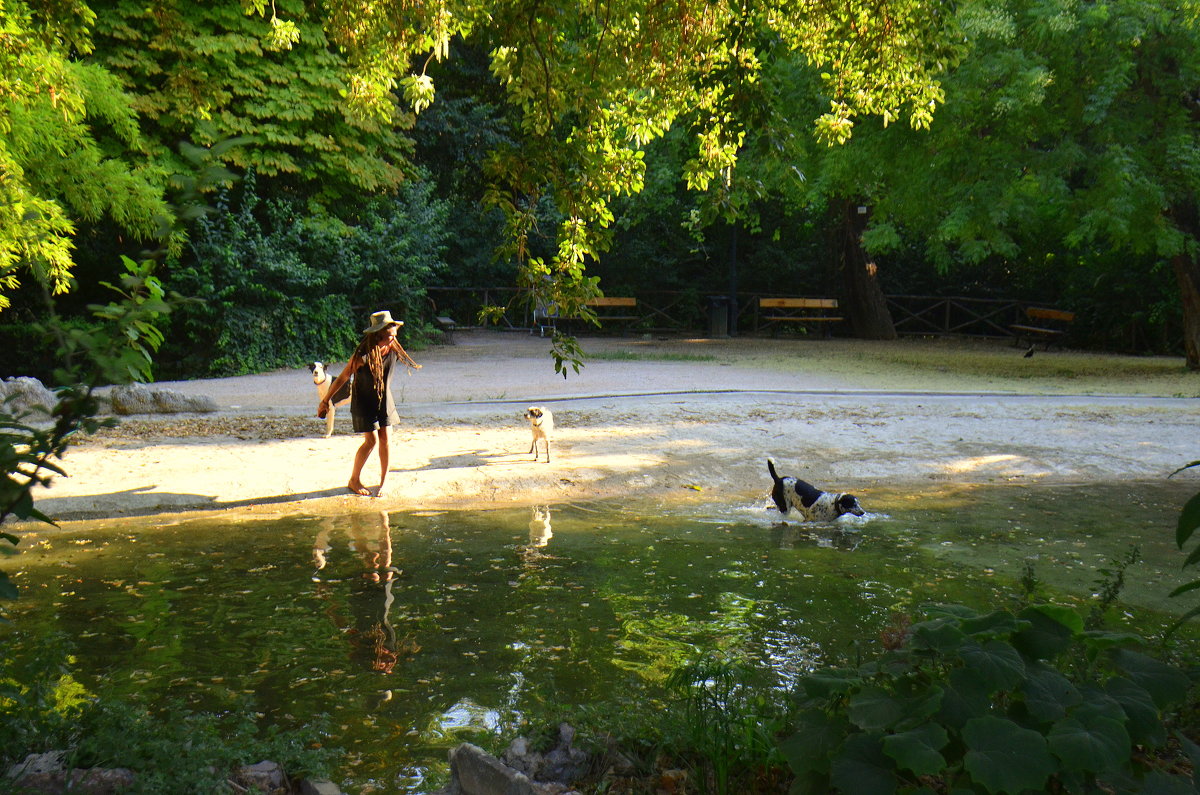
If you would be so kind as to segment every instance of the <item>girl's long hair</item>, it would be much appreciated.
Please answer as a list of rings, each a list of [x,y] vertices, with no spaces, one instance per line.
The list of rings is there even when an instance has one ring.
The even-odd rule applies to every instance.
[[[355,355],[360,356],[366,363],[373,377],[373,382],[377,400],[382,401],[386,390],[386,385],[384,377],[384,356],[377,343],[387,329],[385,328],[375,332],[366,333],[355,352]]]

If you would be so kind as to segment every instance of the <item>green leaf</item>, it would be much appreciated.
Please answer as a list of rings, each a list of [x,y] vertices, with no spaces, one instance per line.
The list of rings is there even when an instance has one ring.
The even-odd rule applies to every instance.
[[[948,653],[957,649],[965,638],[965,634],[961,629],[957,620],[946,618],[941,618],[912,625],[910,633],[910,644],[913,649],[934,651],[944,653]]]
[[[1076,714],[1057,722],[1046,737],[1051,751],[1059,759],[1066,770],[1099,773],[1117,769],[1128,761],[1132,747],[1129,735],[1121,722],[1080,709]]]
[[[831,758],[851,729],[849,723],[839,717],[832,717],[820,710],[808,710],[800,714],[796,720],[797,733],[780,742],[780,750],[792,771],[799,777],[811,773],[829,773]]]
[[[1195,795],[1197,788],[1182,776],[1173,776],[1161,770],[1150,770],[1140,783],[1140,787],[1135,791],[1145,795]]]
[[[956,604],[931,604],[925,606],[925,611],[931,619],[942,619],[947,618],[962,621],[970,620],[979,616],[978,612],[964,605]]]
[[[962,631],[971,636],[986,635],[996,636],[1005,635],[1010,635],[1022,628],[1023,624],[1009,612],[1004,610],[999,610],[987,615],[965,620],[961,624]]]
[[[1149,691],[1125,677],[1116,676],[1109,679],[1104,685],[1105,693],[1120,705],[1126,716],[1126,727],[1134,742],[1160,745],[1166,741],[1166,734],[1159,711]]]
[[[1049,666],[1040,664],[1030,667],[1028,674],[1021,687],[1027,709],[1032,717],[1041,722],[1048,723],[1064,718],[1069,709],[1080,704],[1083,700],[1076,687],[1064,676]]]
[[[1140,645],[1144,643],[1144,639],[1134,633],[1122,632],[1115,632],[1104,630],[1090,630],[1080,634],[1084,644],[1094,651],[1101,651],[1133,645]]]
[[[1176,541],[1178,548],[1182,550],[1186,543],[1200,526],[1200,492],[1187,502],[1182,510],[1177,524],[1176,535]]]
[[[949,736],[943,727],[935,723],[926,723],[914,729],[885,737],[883,741],[884,752],[895,761],[900,768],[911,771],[917,775],[936,775],[946,767],[946,760],[939,751],[949,742]]]
[[[968,748],[963,764],[976,781],[993,791],[1015,794],[1026,790],[1041,791],[1047,779],[1055,770],[1054,760],[1048,751],[1045,738],[1036,731],[1022,728],[1008,719],[990,716],[972,720],[964,728],[964,739]]]
[[[871,687],[862,690],[850,697],[847,710],[850,721],[860,728],[868,731],[886,729],[890,728],[905,716],[904,702],[881,688]]]
[[[1070,645],[1074,633],[1083,631],[1083,619],[1073,609],[1052,605],[1039,605],[1029,607],[1021,612],[1021,618],[1028,622],[1028,626],[1020,630],[1012,639],[1014,645],[1022,654],[1035,659],[1049,659],[1065,651]]]
[[[1191,764],[1193,771],[1193,782],[1200,786],[1200,745],[1199,745],[1179,731],[1175,731],[1174,736],[1180,743],[1181,748]]]
[[[1160,709],[1181,701],[1186,697],[1190,684],[1188,677],[1180,671],[1164,663],[1146,655],[1125,649],[1120,649],[1113,652],[1113,660],[1117,667],[1126,673],[1131,680],[1149,692],[1155,703]]]
[[[1194,590],[1200,589],[1200,580],[1196,580],[1178,587],[1169,593],[1169,597],[1175,597]]]
[[[891,795],[896,791],[895,764],[884,753],[881,738],[875,735],[856,734],[851,736],[831,766],[831,783],[842,792],[858,795]]]
[[[840,694],[847,692],[861,681],[856,672],[845,669],[827,669],[804,677],[800,681],[800,685],[808,696],[816,698],[822,698]]]
[[[955,669],[951,673],[941,701],[940,718],[943,723],[953,728],[960,729],[972,719],[984,716],[989,713],[990,705],[987,690],[976,673],[963,669]]]
[[[982,645],[971,643],[964,644],[960,652],[967,668],[977,673],[989,693],[1004,690],[1011,690],[1021,682],[1025,674],[1025,664],[1018,651],[1011,645],[1002,641],[994,640]]]

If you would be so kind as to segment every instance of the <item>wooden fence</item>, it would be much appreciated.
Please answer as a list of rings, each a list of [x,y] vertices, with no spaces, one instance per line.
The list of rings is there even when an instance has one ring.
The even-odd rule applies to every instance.
[[[1013,336],[1009,326],[1018,320],[1025,303],[1014,300],[905,295],[886,296],[897,334],[921,336],[962,336],[1003,338]],[[518,289],[511,287],[428,287],[430,316],[452,316],[460,328],[491,326],[510,329],[532,329],[536,327],[530,308],[521,301]],[[701,294],[694,291],[651,291],[635,295],[641,322],[625,325],[629,332],[702,333],[713,329],[714,312],[728,312],[729,295]],[[737,298],[736,328],[740,334],[754,333],[760,298],[789,297],[773,293],[740,293]],[[485,306],[505,307],[497,322],[481,324],[478,311]],[[575,321],[569,327],[573,333],[598,333],[603,330]]]

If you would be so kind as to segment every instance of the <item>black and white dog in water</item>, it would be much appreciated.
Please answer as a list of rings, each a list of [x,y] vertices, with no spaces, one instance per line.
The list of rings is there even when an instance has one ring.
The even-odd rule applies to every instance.
[[[547,408],[540,406],[530,406],[523,415],[529,422],[532,434],[532,442],[530,452],[535,455],[535,461],[538,461],[538,440],[544,440],[546,451],[546,463],[550,462],[550,438],[554,425],[552,412]]]
[[[799,512],[805,521],[832,521],[847,513],[856,516],[863,516],[865,512],[854,495],[843,493],[823,492],[805,481],[792,477],[780,477],[777,473],[772,461],[768,459],[768,469],[774,482],[770,496],[781,513],[785,515],[793,508]]]
[[[326,430],[325,437],[329,438],[333,432],[336,407],[345,405],[350,401],[351,391],[351,381],[347,380],[335,395],[330,396],[329,409],[326,418]],[[324,363],[316,361],[309,364],[308,367],[312,373],[313,381],[316,387],[318,398],[318,402],[326,397],[327,392],[338,376],[327,373]]]

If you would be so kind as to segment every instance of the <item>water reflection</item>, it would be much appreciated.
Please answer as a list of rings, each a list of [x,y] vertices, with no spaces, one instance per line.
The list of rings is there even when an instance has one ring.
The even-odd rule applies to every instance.
[[[414,653],[419,647],[410,639],[399,640],[391,616],[395,597],[394,588],[401,571],[394,563],[391,519],[387,510],[374,513],[361,513],[342,518],[326,517],[320,520],[312,551],[315,570],[311,579],[318,584],[316,596],[325,598],[330,605],[327,615],[344,628],[353,648],[353,656],[366,659],[369,670],[385,674],[391,674],[404,653]],[[331,559],[336,559],[334,533],[343,527],[346,537],[347,561],[355,561],[359,576],[340,578],[329,573]],[[341,620],[336,606],[340,601],[329,583],[350,582],[348,603],[354,615],[350,621]],[[382,694],[382,701],[390,699],[390,689]]]
[[[18,547],[20,597],[14,626],[0,626],[0,647],[17,655],[30,645],[21,637],[54,627],[86,639],[77,650],[81,679],[124,688],[148,703],[181,696],[200,709],[222,710],[252,698],[265,724],[304,725],[322,713],[332,717],[331,743],[347,750],[338,778],[346,791],[429,792],[428,778],[444,769],[447,745],[559,706],[661,701],[663,681],[699,648],[714,648],[746,660],[786,689],[832,651],[845,652],[850,640],[877,638],[893,612],[927,600],[994,606],[1013,594],[1026,557],[1042,555],[1037,574],[1057,600],[1074,605],[1094,589],[1095,571],[1127,546],[1130,528],[1144,528],[1142,564],[1122,595],[1123,603],[1157,607],[1181,580],[1172,528],[1194,487],[1137,485],[1093,490],[1030,488],[923,494],[873,492],[871,524],[779,524],[758,503],[688,505],[686,517],[657,505],[562,504],[418,515],[380,512],[239,522],[233,515],[174,525],[115,523],[44,533]]]
[[[782,522],[776,524],[772,529],[772,538],[778,549],[790,550],[806,546],[815,546],[819,548],[855,551],[863,541],[862,532],[845,530],[837,526],[825,525],[799,525]]]
[[[523,552],[526,558],[536,557],[548,546],[553,534],[551,519],[551,512],[549,506],[534,506],[531,510],[531,518],[528,525],[529,531],[529,541]]]

